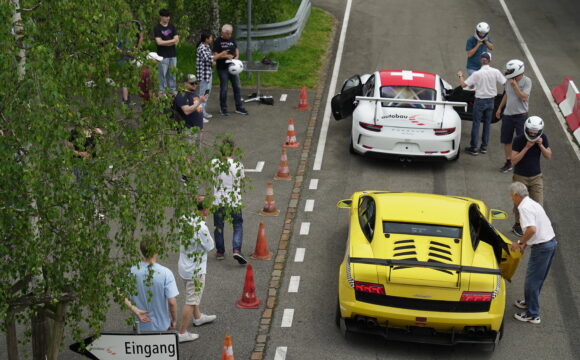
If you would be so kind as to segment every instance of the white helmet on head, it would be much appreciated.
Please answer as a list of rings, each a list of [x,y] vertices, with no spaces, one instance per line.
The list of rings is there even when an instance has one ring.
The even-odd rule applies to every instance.
[[[241,73],[244,69],[244,67],[243,62],[237,59],[232,59],[232,60],[225,61],[229,63],[229,65],[228,70],[230,74],[235,75],[237,75]]]
[[[476,25],[475,32],[475,37],[480,41],[482,41],[487,38],[487,36],[490,31],[490,27],[488,23],[485,22],[481,22]]]
[[[527,140],[531,142],[537,141],[543,133],[544,123],[542,119],[538,116],[531,116],[525,121],[524,128],[524,134]]]
[[[508,79],[514,78],[521,74],[523,74],[525,69],[524,63],[520,60],[516,59],[513,59],[506,63],[505,77]]]

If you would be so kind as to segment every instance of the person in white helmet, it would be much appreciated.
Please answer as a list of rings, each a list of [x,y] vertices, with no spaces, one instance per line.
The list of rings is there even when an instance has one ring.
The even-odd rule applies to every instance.
[[[548,138],[543,131],[544,127],[544,122],[539,116],[531,116],[525,121],[523,134],[515,137],[512,144],[511,162],[514,164],[512,182],[522,182],[527,188],[532,199],[543,206],[543,188],[544,188],[543,175],[540,166],[540,162],[541,156],[547,159],[551,159],[552,152],[549,146]],[[522,236],[523,232],[520,223],[520,215],[517,207],[514,205],[514,214],[515,222],[512,228],[512,232],[518,236]]]
[[[466,44],[467,60],[467,75],[469,76],[473,73],[481,68],[480,58],[482,53],[493,51],[494,46],[490,36],[489,37],[490,28],[489,24],[485,22],[481,22],[476,25],[474,35],[469,37]]]
[[[501,102],[496,113],[496,118],[502,119],[500,141],[504,146],[504,152],[506,159],[504,165],[500,168],[500,172],[505,173],[513,169],[513,165],[511,160],[512,146],[515,131],[516,136],[523,134],[524,123],[528,117],[529,99],[533,82],[524,73],[525,67],[523,62],[517,59],[512,59],[506,65],[505,76],[508,82],[505,86],[505,91]]]

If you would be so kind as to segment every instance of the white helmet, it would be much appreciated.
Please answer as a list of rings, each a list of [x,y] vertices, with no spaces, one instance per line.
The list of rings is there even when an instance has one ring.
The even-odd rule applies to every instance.
[[[481,22],[476,25],[475,32],[475,37],[480,41],[482,41],[487,38],[487,36],[490,31],[490,27],[488,23],[485,22]]]
[[[237,59],[232,59],[232,60],[225,61],[229,63],[229,65],[228,70],[230,74],[235,75],[237,75],[241,73],[244,69],[244,67],[243,62]]]
[[[525,121],[524,128],[524,134],[527,140],[531,142],[537,141],[543,133],[544,123],[542,119],[538,116],[531,116]]]
[[[524,64],[521,60],[515,59],[513,59],[506,63],[505,77],[508,79],[514,78],[521,74],[523,74],[525,69]]]

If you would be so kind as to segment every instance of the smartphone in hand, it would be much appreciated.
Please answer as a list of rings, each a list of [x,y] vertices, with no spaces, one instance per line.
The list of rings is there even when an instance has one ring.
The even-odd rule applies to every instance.
[[[204,96],[210,95],[209,94],[210,90],[208,89],[207,88],[204,94]]]

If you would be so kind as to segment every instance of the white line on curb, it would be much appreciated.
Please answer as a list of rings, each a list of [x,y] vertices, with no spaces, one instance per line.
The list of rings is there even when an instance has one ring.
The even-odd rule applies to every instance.
[[[313,170],[321,170],[321,168],[324,152],[330,117],[331,107],[331,100],[335,93],[335,91],[344,45],[350,14],[352,0],[347,0],[347,3],[337,50],[335,58],[336,58],[329,87],[327,100],[323,117],[323,121],[319,137]]]
[[[277,346],[274,360],[285,360],[287,352],[287,347],[283,346],[284,347],[278,347]]]
[[[307,235],[309,234],[310,226],[310,222],[303,222],[301,225],[300,231],[300,235]]]
[[[300,280],[300,276],[291,276],[289,284],[288,291],[290,293],[297,293],[299,288]]]
[[[306,212],[312,212],[314,207],[314,204],[315,200],[313,199],[307,199],[306,202],[304,210]]]
[[[285,102],[287,98],[287,94],[281,94],[280,101],[281,102]]]
[[[284,309],[283,317],[282,320],[281,327],[291,327],[292,325],[293,317],[294,313],[294,309]]]
[[[297,248],[296,251],[294,262],[302,262],[304,261],[305,253],[305,248]]]
[[[558,119],[569,142],[579,161],[580,161],[580,150],[575,145],[572,136],[568,131],[566,122],[551,94],[551,91],[548,86],[528,47],[507,6],[504,0],[499,0],[502,7],[521,47],[527,58],[540,84],[546,97]]]
[[[263,161],[258,161],[257,165],[255,169],[244,169],[245,172],[262,172],[262,171],[264,167],[265,162]]]

